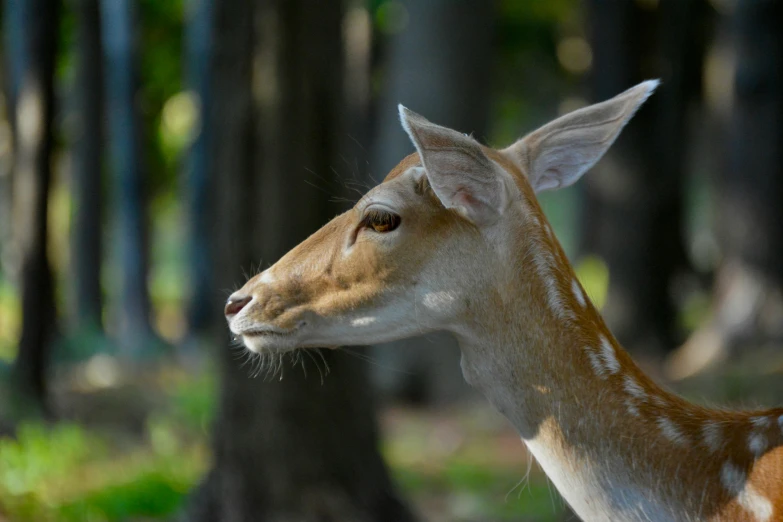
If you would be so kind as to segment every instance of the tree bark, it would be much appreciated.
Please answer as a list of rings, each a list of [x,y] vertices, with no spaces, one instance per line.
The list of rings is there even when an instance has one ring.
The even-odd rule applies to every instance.
[[[104,53],[111,162],[113,182],[113,200],[116,210],[114,227],[117,255],[121,272],[117,315],[119,320],[119,346],[126,356],[135,357],[155,351],[155,338],[150,323],[150,303],[147,282],[148,266],[144,176],[140,114],[137,106],[138,88],[135,36],[136,18],[133,0],[101,0],[101,6],[103,49]]]
[[[74,278],[75,315],[76,331],[82,332],[93,330],[102,331],[102,307],[101,272],[102,246],[102,203],[103,197],[102,174],[103,120],[103,80],[99,0],[76,0],[77,37],[76,126],[76,140],[74,146],[74,181],[73,186],[74,208],[72,240],[72,262]]]
[[[29,0],[17,6],[20,12],[24,30],[14,34],[23,39],[17,43],[20,51],[17,73],[22,76],[14,82],[18,85],[14,115],[15,143],[15,180],[14,209],[16,240],[21,256],[22,329],[18,352],[12,370],[12,379],[19,402],[15,406],[17,415],[46,411],[46,372],[51,341],[55,326],[55,310],[52,275],[47,254],[47,219],[49,190],[51,179],[51,157],[53,145],[54,83],[54,68],[58,29],[59,2],[55,0]]]
[[[409,138],[401,130],[397,108],[398,102],[438,123],[485,140],[488,121],[495,27],[495,2],[482,0],[456,2],[449,0],[409,1],[401,2],[408,13],[408,24],[401,33],[390,38],[385,90],[378,114],[379,124],[373,152],[372,173],[378,182],[400,161],[414,150]],[[442,332],[379,346],[374,351],[383,363],[374,369],[376,380],[387,395],[417,402],[449,402],[471,392],[464,382],[459,365],[460,353],[454,338]]]
[[[340,153],[343,60],[340,27],[342,12],[340,1],[303,0],[253,3],[242,0],[224,0],[215,4],[215,18],[213,78],[214,94],[210,123],[216,139],[211,174],[216,187],[215,219],[212,231],[216,288],[236,288],[246,276],[241,272],[259,261],[272,262],[323,224],[336,209],[324,194],[305,182],[309,169],[330,185],[335,181],[330,172]],[[219,343],[222,378],[221,398],[213,445],[216,464],[194,496],[188,514],[190,520],[238,522],[245,521],[411,521],[411,516],[397,498],[377,448],[378,438],[368,386],[359,362],[335,352],[311,353],[322,371],[331,370],[321,381],[317,367],[308,358],[307,373],[285,364],[281,381],[268,382],[251,378],[225,343]],[[221,307],[228,293],[217,293],[213,302]],[[261,77],[253,78],[254,57]],[[258,42],[254,41],[254,21],[258,24]],[[252,125],[258,114],[259,127]]]
[[[676,314],[671,288],[675,274],[689,269],[684,243],[683,200],[686,174],[687,116],[689,104],[698,96],[700,84],[699,73],[704,50],[704,31],[701,25],[705,7],[700,0],[662,0],[657,8],[643,7],[639,3],[591,0],[589,15],[589,29],[594,58],[591,83],[594,102],[607,99],[645,79],[662,78],[662,85],[623,132],[607,156],[584,181],[582,252],[598,254],[609,266],[610,285],[604,314],[620,342],[636,353],[658,356],[674,347],[678,336],[675,320]]]

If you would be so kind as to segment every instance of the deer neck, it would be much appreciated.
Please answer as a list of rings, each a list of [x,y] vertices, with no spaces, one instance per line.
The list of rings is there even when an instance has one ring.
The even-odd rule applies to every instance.
[[[661,419],[684,407],[684,402],[661,389],[643,374],[616,342],[579,284],[568,262],[547,225],[543,224],[544,230],[531,251],[522,251],[515,269],[490,292],[489,302],[475,307],[475,314],[467,323],[475,326],[457,333],[462,352],[462,367],[466,380],[485,394],[492,404],[511,421],[550,479],[576,512],[586,520],[678,520],[679,499],[665,493],[654,500],[647,488],[660,474],[649,462],[662,459],[681,435],[674,420],[660,420],[664,444],[655,444],[647,440],[642,454],[638,443],[646,436],[640,420],[653,401],[666,405],[667,413]]]

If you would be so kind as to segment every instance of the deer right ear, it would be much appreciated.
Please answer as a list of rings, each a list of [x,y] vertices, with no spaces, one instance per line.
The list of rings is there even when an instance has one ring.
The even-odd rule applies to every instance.
[[[659,83],[656,79],[642,83],[609,100],[574,111],[547,124],[502,151],[525,171],[535,192],[565,187],[574,183],[601,158],[618,136],[622,129],[642,104],[652,93]]]
[[[446,208],[453,208],[476,225],[485,226],[494,223],[503,212],[507,201],[504,184],[492,161],[485,155],[479,143],[471,137],[448,128],[431,123],[423,117],[399,105],[401,124],[411,139],[419,154],[431,187],[436,195]]]

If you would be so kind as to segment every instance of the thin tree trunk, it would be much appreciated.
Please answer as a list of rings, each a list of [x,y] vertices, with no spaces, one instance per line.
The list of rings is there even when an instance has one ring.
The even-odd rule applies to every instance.
[[[76,0],[77,36],[77,100],[76,115],[78,119],[74,152],[74,211],[72,241],[72,258],[74,281],[76,332],[102,331],[101,259],[102,249],[102,203],[103,196],[102,175],[103,119],[103,82],[99,0]]]
[[[254,14],[253,3],[235,0],[215,4],[214,94],[211,124],[216,138],[212,174],[218,183],[214,237],[217,288],[235,288],[245,277],[240,269],[275,260],[325,222],[335,210],[325,195],[305,182],[309,169],[331,183],[330,167],[340,160],[342,88],[341,6],[339,1],[297,0],[259,3],[261,8]],[[189,510],[190,520],[237,522],[246,521],[406,521],[412,518],[396,496],[377,448],[378,438],[368,386],[359,361],[334,352],[311,353],[324,372],[326,363],[332,371],[321,380],[317,366],[307,359],[307,374],[284,363],[282,380],[269,382],[251,378],[225,343],[220,343],[220,358],[223,376],[221,398],[214,443],[215,465],[195,496]],[[254,20],[258,21],[260,45],[256,64],[263,77],[259,77],[260,128],[254,128],[253,76]],[[222,291],[213,302],[222,305],[228,295]]]
[[[10,278],[11,267],[7,260],[10,258],[8,250],[13,240],[13,154],[14,114],[15,100],[13,70],[14,57],[15,51],[13,43],[14,21],[14,2],[7,1],[3,15],[3,31],[4,35],[0,57],[0,80],[2,84],[3,99],[1,119],[8,122],[11,135],[6,137],[0,145],[7,151],[0,158],[0,277]]]
[[[126,356],[135,357],[154,350],[154,337],[150,323],[150,306],[147,278],[148,272],[144,178],[140,115],[137,107],[138,83],[135,36],[136,19],[135,4],[132,0],[101,0],[101,8],[103,48],[104,52],[110,148],[113,185],[113,204],[116,209],[114,233],[121,274],[119,307],[119,343]]]
[[[190,333],[198,335],[205,333],[215,322],[213,300],[212,263],[209,235],[210,225],[214,216],[208,203],[214,189],[209,182],[210,161],[209,144],[212,138],[211,127],[204,119],[210,112],[212,107],[210,77],[211,51],[213,46],[212,31],[214,0],[194,0],[189,7],[189,17],[186,29],[187,84],[196,101],[199,112],[198,125],[187,159],[185,175],[185,185],[190,241],[189,245],[190,283],[191,292],[188,311]]]
[[[610,283],[605,315],[620,341],[636,353],[656,356],[675,347],[677,335],[671,287],[674,276],[689,267],[684,246],[683,204],[688,105],[698,94],[700,79],[698,75],[704,50],[703,33],[699,26],[705,7],[700,0],[663,0],[656,8],[632,2],[617,2],[610,0],[591,0],[590,5],[590,35],[594,54],[592,92],[595,101],[606,99],[645,79],[662,78],[662,86],[629,125],[605,159],[587,178],[584,185],[583,252],[597,253],[609,265]]]
[[[16,404],[18,414],[31,410],[46,411],[46,371],[51,340],[55,325],[55,310],[52,275],[47,255],[47,217],[49,188],[51,180],[51,156],[53,145],[52,125],[54,109],[54,67],[57,38],[59,4],[58,0],[28,0],[21,5],[24,31],[14,34],[24,39],[17,44],[23,48],[17,72],[21,75],[14,113],[16,134],[14,206],[16,241],[21,253],[22,329],[18,352],[12,371],[12,379],[20,403]]]
[[[489,108],[495,21],[495,2],[483,0],[460,1],[444,0],[409,1],[402,2],[408,13],[408,24],[404,31],[388,40],[389,55],[383,101],[378,112],[379,125],[373,150],[372,173],[379,182],[401,160],[415,150],[406,134],[400,131],[397,103],[402,104],[438,123],[485,140]],[[459,364],[460,353],[455,340],[447,334],[438,333],[376,347],[375,352],[383,364],[374,370],[377,382],[387,394],[419,402],[447,402],[471,393],[462,376]],[[386,368],[393,368],[405,371],[390,371]]]

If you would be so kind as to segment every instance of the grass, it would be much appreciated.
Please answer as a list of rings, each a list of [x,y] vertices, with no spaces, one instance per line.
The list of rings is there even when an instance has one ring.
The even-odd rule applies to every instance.
[[[189,373],[172,367],[157,371],[152,387],[157,387],[162,398],[159,405],[147,415],[142,436],[116,432],[117,428],[65,423],[50,425],[36,423],[20,425],[15,438],[0,438],[0,518],[16,522],[103,522],[171,519],[187,501],[187,495],[209,469],[211,458],[208,441],[217,395],[217,382],[213,371]],[[396,410],[384,413],[381,421],[388,435],[382,447],[394,477],[404,496],[430,521],[447,520],[452,521],[559,520],[561,503],[549,490],[540,473],[534,473],[523,484],[528,461],[518,437],[494,417],[487,424],[475,408],[459,408],[453,411]]]
[[[0,439],[0,512],[17,522],[94,521],[106,522],[142,518],[166,518],[178,510],[188,492],[205,471],[209,461],[204,444],[178,445],[149,443],[128,448],[119,447],[110,436],[91,431],[82,426],[67,424],[47,427],[38,423],[20,426],[16,439]]]

